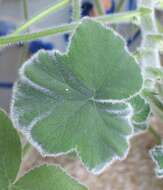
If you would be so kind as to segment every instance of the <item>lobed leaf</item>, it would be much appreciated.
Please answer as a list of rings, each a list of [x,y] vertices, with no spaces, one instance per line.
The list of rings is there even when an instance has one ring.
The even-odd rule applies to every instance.
[[[134,127],[135,132],[138,132],[143,130],[147,128],[149,123],[149,122],[150,108],[149,104],[139,95],[134,97],[130,100],[130,102],[133,108],[133,115],[131,120]]]
[[[135,60],[128,52],[125,47],[124,41],[115,33],[111,30],[104,27],[100,24],[89,19],[84,19],[77,28],[73,36],[67,53],[63,54],[56,52],[49,52],[41,51],[30,60],[24,64],[20,71],[20,76],[19,80],[15,86],[11,111],[12,118],[17,128],[21,130],[26,135],[30,141],[42,154],[49,155],[56,155],[66,153],[74,150],[80,155],[81,159],[88,168],[96,173],[101,171],[107,164],[115,158],[123,157],[128,149],[128,137],[132,132],[132,128],[129,121],[130,109],[124,101],[131,96],[135,95],[140,89],[142,85],[142,78],[139,66],[136,64]]]
[[[13,127],[11,122],[4,111],[0,110],[0,189],[3,190],[38,190],[36,189],[43,190],[47,189],[50,190],[86,190],[87,188],[83,186],[78,183],[73,179],[66,175],[59,167],[53,166],[42,166],[35,169],[34,169],[21,178],[16,181],[16,177],[20,166],[21,158],[21,149],[20,140],[18,135],[16,131]]]

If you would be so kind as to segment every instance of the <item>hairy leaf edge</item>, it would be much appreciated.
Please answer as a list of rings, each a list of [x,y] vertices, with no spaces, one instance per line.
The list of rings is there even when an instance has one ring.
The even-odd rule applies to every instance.
[[[130,138],[134,136],[134,130],[133,126],[131,122],[131,116],[132,114],[129,115],[129,118],[127,118],[129,126],[130,126],[132,131],[130,135],[126,136],[127,144],[128,142],[128,149],[124,152],[124,156],[121,157],[121,158],[117,156],[113,158],[113,159],[102,164],[102,166],[98,170],[95,168],[91,170],[88,166],[84,164],[78,151],[76,148],[73,148],[68,151],[59,153],[50,153],[43,149],[41,145],[40,145],[32,138],[31,129],[32,129],[34,124],[44,117],[46,117],[49,113],[48,111],[46,115],[44,115],[36,118],[31,122],[30,131],[25,131],[23,127],[20,127],[23,129],[20,129],[17,119],[17,113],[14,112],[13,109],[16,91],[18,91],[17,84],[17,82],[16,82],[13,89],[13,93],[11,102],[10,107],[10,115],[15,127],[23,134],[25,135],[27,139],[40,153],[44,158],[46,156],[51,157],[55,157],[63,155],[66,155],[71,152],[75,151],[83,165],[85,166],[88,171],[90,171],[95,174],[99,174],[101,173],[115,161],[118,160],[124,160],[127,156],[130,149],[130,141],[129,143]],[[71,39],[72,39],[75,33],[84,20],[91,20],[99,24],[104,28],[107,30],[111,30],[115,36],[119,37],[123,42],[126,53],[130,56],[135,60],[135,64],[139,65],[137,60],[128,49],[124,38],[117,32],[111,28],[109,26],[109,28],[99,22],[87,17],[84,17],[79,23],[79,24],[74,30],[71,36],[70,41],[68,45],[67,50],[66,52],[62,53],[59,51],[53,50],[49,51],[41,50],[39,51],[23,64],[19,71],[19,75],[20,79],[38,90],[39,90],[45,93],[50,93],[49,90],[38,85],[32,83],[29,79],[24,76],[25,67],[29,65],[27,64],[32,64],[32,60],[36,59],[41,51],[50,54],[48,55],[54,57],[56,52],[60,54],[60,55],[64,55],[68,54],[70,47],[71,43]],[[132,98],[138,95],[139,95],[143,88],[143,83],[142,86],[139,91],[134,94],[129,96],[128,98],[120,99],[114,100],[116,99],[102,100],[97,100],[98,102],[105,103],[114,103],[112,104],[118,103],[122,103],[130,105],[130,104],[125,101],[127,101]],[[142,77],[142,81],[144,84],[142,72],[139,66],[140,73]],[[131,112],[133,113],[132,107],[130,106],[132,111]]]
[[[97,21],[92,18],[88,17],[85,17],[81,19],[77,27],[75,28],[70,37],[70,40],[67,47],[67,50],[63,53],[59,51],[56,52],[59,53],[62,57],[62,55],[66,55],[70,52],[69,51],[71,44],[72,39],[78,29],[84,20],[90,20],[96,23],[97,23],[103,27],[104,29],[109,30],[117,37],[123,42],[124,48],[126,53],[135,60],[135,64],[137,64],[139,68],[142,79],[142,84],[141,88],[137,92],[132,95],[131,95],[127,98],[121,99],[117,99],[101,100],[96,100],[102,103],[123,103],[140,94],[140,93],[143,89],[144,83],[143,75],[143,71],[141,69],[138,61],[134,55],[130,52],[127,46],[127,44],[125,40],[122,35],[120,35],[117,31],[110,27],[109,27],[103,23],[102,23],[99,21]],[[53,50],[51,51],[55,52],[57,51]]]
[[[58,153],[51,153],[44,149],[37,141],[32,138],[32,136],[31,132],[35,124],[45,117],[47,117],[48,114],[50,114],[50,112],[47,112],[47,115],[43,114],[43,116],[37,117],[31,122],[30,126],[31,127],[27,129],[22,126],[20,128],[18,123],[16,113],[12,112],[11,113],[11,117],[16,119],[13,120],[14,123],[14,127],[23,134],[31,145],[36,148],[41,155],[41,156],[46,157],[56,157],[61,156],[69,154],[67,153],[75,152],[82,164],[87,170],[88,172],[92,172],[93,174],[98,175],[102,173],[102,172],[116,161],[118,160],[121,161],[121,160],[125,160],[127,156],[130,149],[130,139],[135,135],[134,132],[134,127],[133,127],[131,119],[133,112],[132,106],[130,104],[125,102],[130,108],[130,114],[128,114],[125,118],[131,128],[131,134],[126,136],[126,140],[128,145],[128,147],[124,153],[122,157],[114,156],[112,159],[105,162],[101,164],[100,169],[99,170],[99,165],[96,167],[92,169],[88,168],[90,167],[84,163],[81,157],[79,152],[78,152],[77,148],[73,148],[67,151]],[[17,90],[15,87],[14,90]],[[16,85],[15,86],[16,88]]]

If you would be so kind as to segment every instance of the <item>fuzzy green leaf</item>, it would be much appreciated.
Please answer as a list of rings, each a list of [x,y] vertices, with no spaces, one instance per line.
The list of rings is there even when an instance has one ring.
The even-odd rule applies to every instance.
[[[148,126],[149,121],[148,121],[150,113],[150,107],[148,103],[139,95],[134,97],[130,100],[130,102],[133,108],[133,110],[132,123],[134,127],[135,132],[138,132],[147,128]]]
[[[8,186],[13,183],[16,177],[17,173],[19,169],[21,158],[21,148],[20,141],[18,135],[13,127],[11,122],[8,117],[4,111],[0,110],[0,189],[3,190],[8,190]]]
[[[13,190],[55,190],[86,190],[87,188],[81,185],[71,178],[64,173],[59,167],[49,166],[42,166],[33,170],[32,170],[24,176],[17,181],[13,186]]]
[[[52,154],[61,154],[70,151],[75,150],[80,156],[85,165],[91,170],[98,172],[110,161],[115,158],[124,156],[128,148],[128,144],[127,137],[131,134],[132,130],[128,121],[129,109],[125,103],[117,103],[133,95],[139,91],[142,85],[142,78],[140,70],[133,57],[126,51],[124,42],[116,33],[89,19],[84,19],[75,32],[72,38],[68,52],[64,54],[56,52],[47,52],[41,51],[25,64],[20,71],[20,78],[15,87],[11,111],[14,123],[22,132],[28,136],[30,141],[45,155]]]
[[[35,189],[44,190],[46,189],[51,190],[84,190],[88,189],[84,187],[68,176],[58,167],[50,166],[42,166],[38,168],[34,169],[21,178],[16,182],[15,182],[18,171],[20,166],[21,158],[21,149],[20,140],[18,135],[15,129],[14,129],[10,120],[5,113],[1,110],[0,111],[0,189],[3,190],[37,190]]]
[[[152,148],[151,154],[152,158],[156,164],[156,169],[155,170],[158,177],[163,177],[163,146],[156,146],[153,150]]]

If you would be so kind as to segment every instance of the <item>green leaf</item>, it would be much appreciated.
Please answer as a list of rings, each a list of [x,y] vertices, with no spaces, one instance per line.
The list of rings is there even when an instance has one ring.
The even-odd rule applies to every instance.
[[[152,154],[150,154],[152,158],[156,164],[156,168],[155,170],[158,177],[163,177],[163,148],[161,145],[157,146],[153,149],[152,149],[150,153]]]
[[[147,93],[149,92],[146,93],[146,98],[148,101],[149,102],[152,113],[158,117],[162,122],[163,120],[163,101],[161,97],[156,95],[151,92]]]
[[[21,158],[21,148],[20,141],[18,135],[13,127],[11,122],[5,112],[0,109],[0,189],[3,190],[8,190],[8,186],[13,183],[16,177],[17,173],[19,169]]]
[[[132,120],[131,120],[134,127],[135,132],[139,132],[147,128],[149,123],[149,122],[150,108],[149,104],[146,102],[144,98],[143,98],[139,95],[138,95],[134,97],[130,100],[130,102],[133,108],[133,113]]]
[[[86,188],[78,183],[74,180],[65,174],[59,167],[49,166],[42,166],[38,168],[34,169],[21,178],[19,179],[15,182],[18,171],[20,166],[21,158],[21,149],[20,140],[18,135],[15,129],[14,129],[10,120],[5,113],[1,110],[0,111],[0,189],[3,190],[37,190],[35,189],[44,190],[46,189],[51,190],[86,190]]]
[[[87,188],[83,186],[78,183],[73,179],[66,175],[59,167],[49,166],[41,166],[31,171],[17,181],[13,186],[13,190],[55,190],[86,190]]]
[[[140,70],[133,57],[125,50],[124,45],[125,47],[124,41],[111,30],[108,30],[97,23],[89,20],[84,20],[82,24],[78,27],[74,36],[71,43],[68,54],[59,56],[57,56],[57,60],[62,63],[66,63],[71,70],[87,87],[93,91],[95,99],[108,99],[119,100],[127,98],[137,92],[141,88],[142,82],[142,78],[140,72]]]
[[[104,27],[100,24],[89,19],[84,19],[77,28],[73,36],[67,53],[63,54],[56,52],[50,52],[41,51],[37,54],[22,67],[20,71],[20,78],[15,87],[13,98],[13,103],[11,109],[12,117],[15,124],[28,138],[35,147],[41,152],[46,155],[53,155],[66,153],[74,150],[80,155],[81,159],[88,168],[95,172],[100,172],[108,162],[116,158],[123,157],[128,149],[128,136],[132,134],[132,129],[129,123],[128,118],[130,110],[124,100],[132,96],[139,91],[142,85],[142,78],[140,70],[133,57],[126,51],[124,41],[115,33],[111,30]]]

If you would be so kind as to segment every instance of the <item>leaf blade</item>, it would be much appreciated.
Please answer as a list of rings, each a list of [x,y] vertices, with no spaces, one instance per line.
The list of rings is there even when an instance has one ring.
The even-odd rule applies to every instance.
[[[42,51],[37,54],[21,68],[20,78],[15,88],[11,112],[17,126],[23,133],[28,134],[30,140],[36,147],[41,152],[47,155],[62,154],[69,151],[76,150],[84,163],[89,169],[98,173],[104,168],[107,162],[117,158],[123,157],[126,153],[128,149],[128,137],[132,132],[132,128],[128,119],[131,111],[126,112],[121,110],[127,107],[124,102],[125,99],[134,94],[141,88],[142,82],[142,78],[140,70],[133,57],[128,54],[124,47],[124,42],[110,30],[91,20],[87,19],[82,22],[77,29],[72,39],[68,53],[63,54],[56,52],[46,52]],[[119,49],[119,56],[114,55],[112,62],[108,61],[108,57],[115,53],[110,46],[111,43]],[[122,56],[126,58],[122,61],[122,65],[118,66],[117,57]],[[97,55],[95,56],[92,49],[95,45],[100,45],[95,51]],[[131,71],[133,80],[128,80],[128,75],[126,74]],[[95,41],[95,36],[88,39],[92,36],[93,31],[100,40]],[[115,83],[110,87],[112,79]],[[103,60],[100,64],[99,61],[102,56]],[[119,74],[126,69],[122,76]],[[124,65],[127,59],[129,64]],[[103,47],[99,47],[105,42]],[[117,82],[120,81],[120,87]]]
[[[149,119],[150,113],[151,113],[149,104],[139,95],[138,95],[134,97],[130,100],[130,102],[133,108],[132,123],[134,127],[135,132],[139,132],[146,129],[149,125]]]
[[[47,189],[50,190],[55,190],[53,189],[60,190],[86,190],[88,189],[77,182],[72,178],[71,178],[62,171],[59,167],[55,166],[49,166],[43,165],[45,166],[41,166],[30,171],[25,175],[18,180],[13,186],[13,190],[36,190],[36,189],[43,190]]]
[[[75,33],[72,37],[71,44],[69,48],[68,54],[61,58],[64,60],[71,69],[80,79],[89,88],[95,91],[95,97],[98,99],[115,99],[115,100],[127,98],[131,96],[135,93],[139,91],[142,85],[142,78],[140,69],[136,61],[129,53],[126,49],[124,40],[116,33],[95,22],[93,22],[89,19],[84,19],[82,23],[77,28]],[[76,54],[77,51],[81,53]]]
[[[0,188],[3,189],[8,189],[8,186],[13,183],[16,177],[17,173],[18,172],[21,160],[21,147],[19,137],[12,125],[12,124],[8,117],[6,113],[0,109]]]

